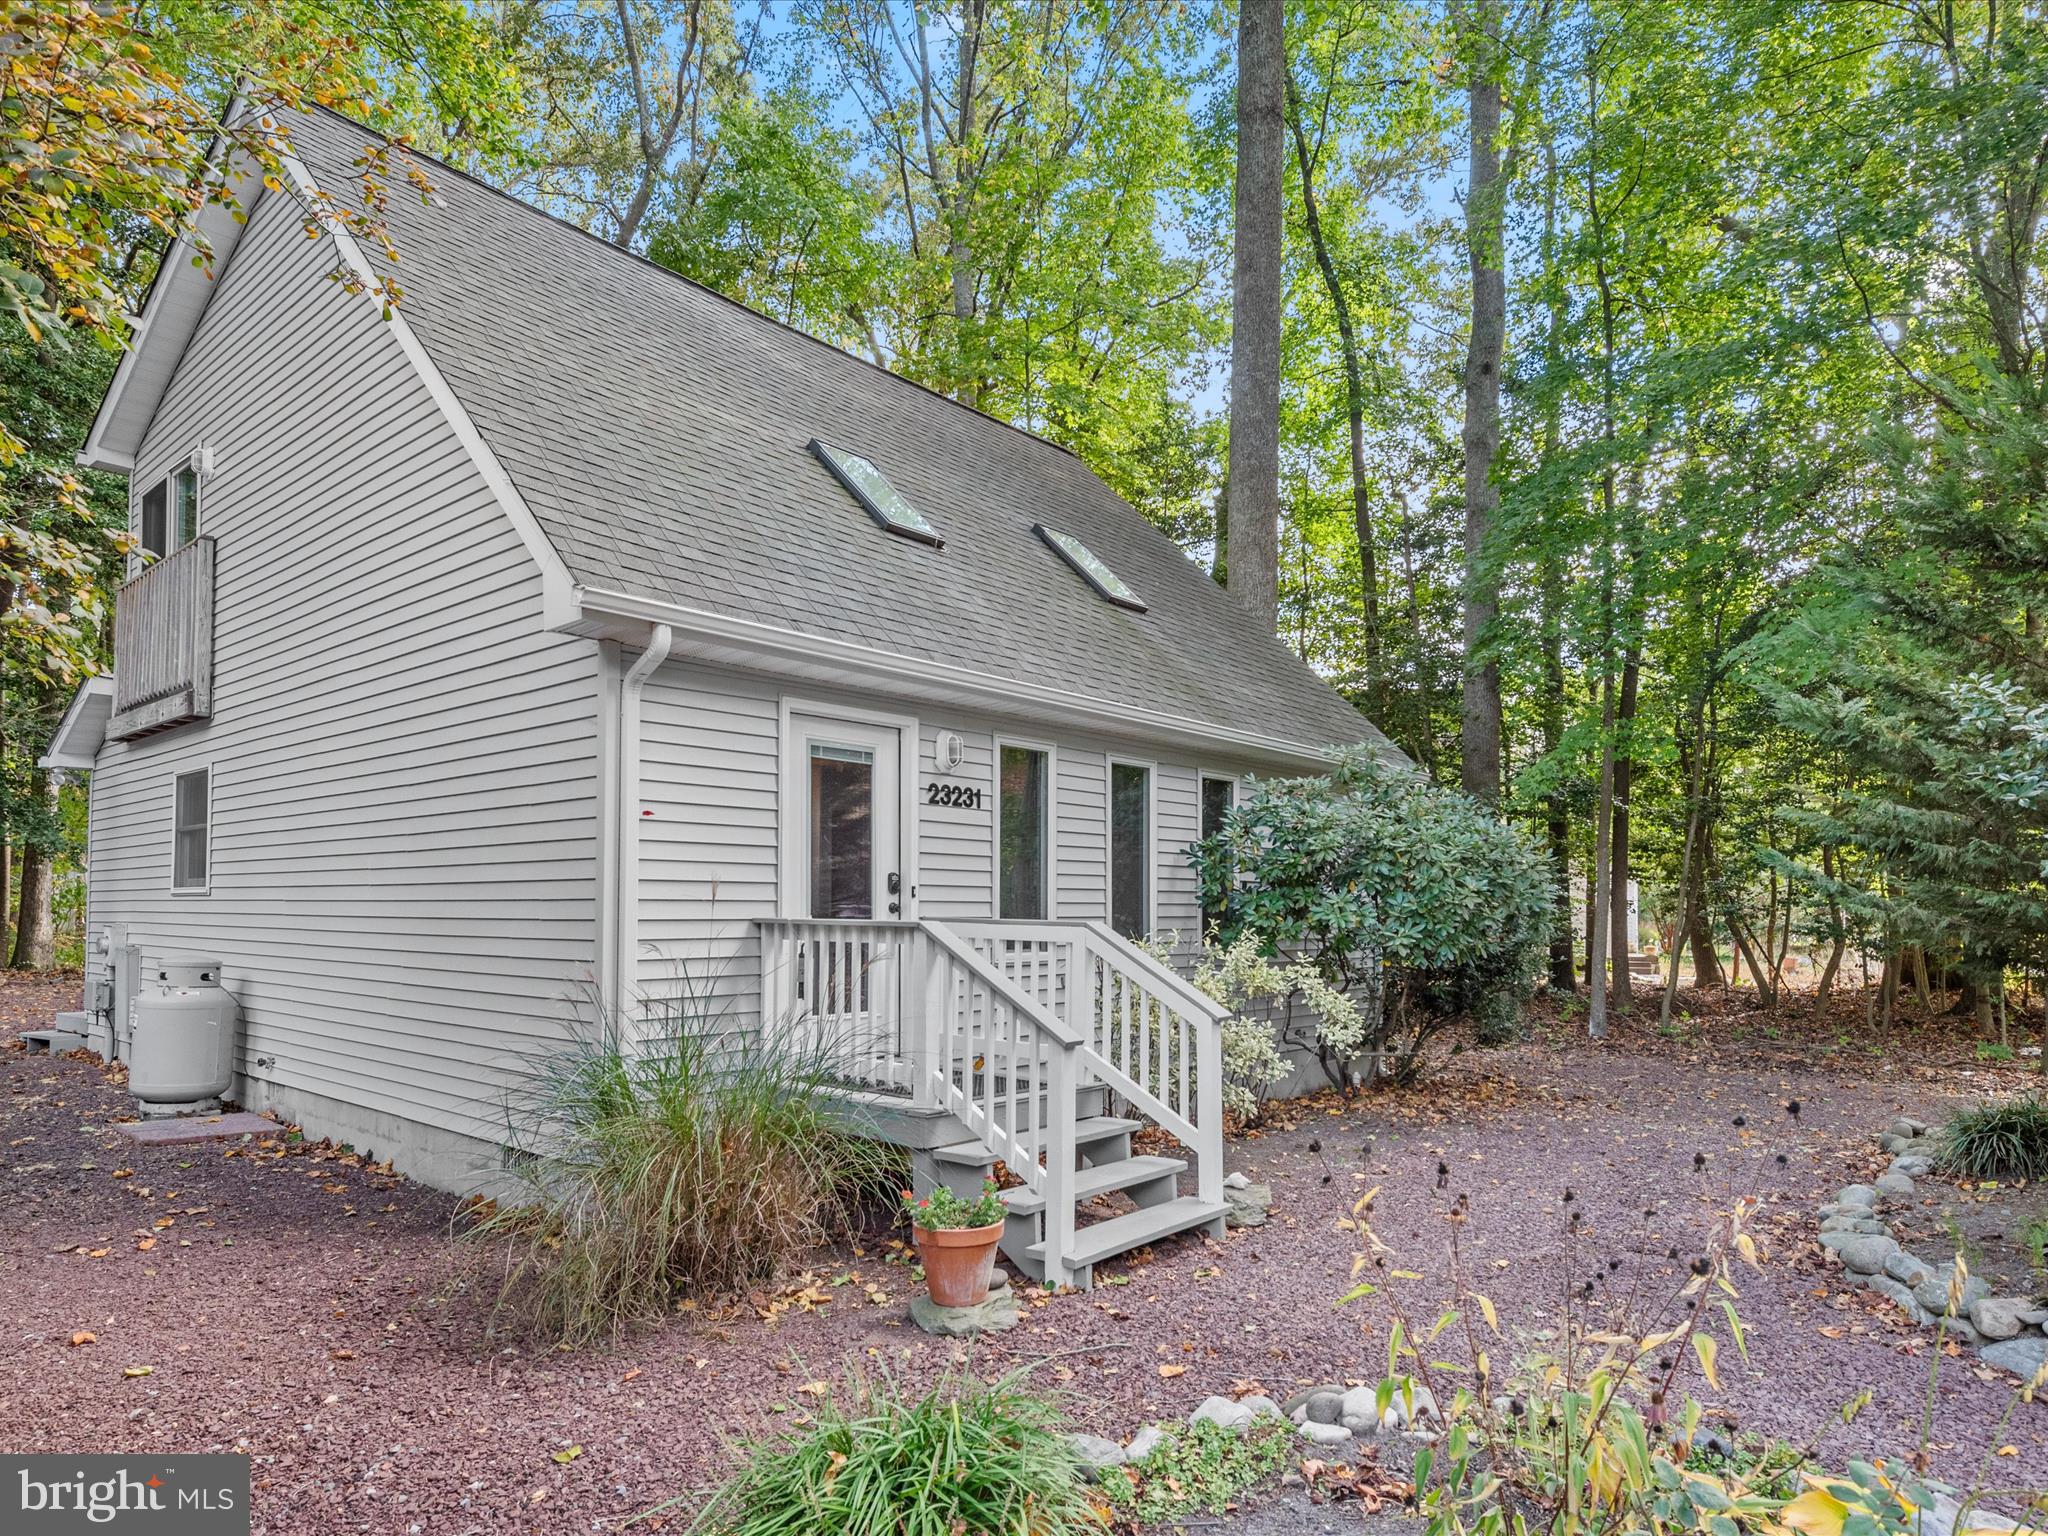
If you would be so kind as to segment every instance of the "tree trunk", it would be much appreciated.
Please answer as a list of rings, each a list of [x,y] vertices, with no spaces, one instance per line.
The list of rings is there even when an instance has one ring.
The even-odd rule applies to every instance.
[[[0,833],[0,954],[5,954],[11,941],[12,923],[13,850],[10,838]]]
[[[1633,990],[1629,964],[1629,889],[1631,878],[1630,830],[1633,765],[1628,751],[1617,751],[1614,767],[1610,893],[1611,928],[1609,948],[1614,958],[1614,1003],[1616,1011],[1625,1015],[1632,1010]],[[1632,648],[1624,663],[1615,734],[1626,742],[1635,716],[1640,670],[1639,657]]]
[[[55,952],[52,906],[52,872],[50,856],[39,844],[29,843],[23,850],[19,914],[10,964],[15,969],[47,970],[54,966]],[[30,796],[54,814],[56,783],[40,768],[30,775]]]
[[[1602,686],[1602,740],[1601,765],[1596,804],[1592,941],[1588,965],[1590,984],[1589,1033],[1594,1039],[1606,1036],[1608,1011],[1607,940],[1609,935],[1612,898],[1610,870],[1614,800],[1615,755],[1612,735],[1615,717],[1615,691],[1611,676]]]
[[[1228,428],[1228,591],[1270,632],[1276,627],[1279,496],[1279,411],[1285,128],[1284,0],[1243,0],[1239,13],[1230,412]]]
[[[1492,474],[1500,438],[1500,376],[1504,347],[1506,298],[1502,228],[1506,189],[1499,146],[1503,96],[1499,67],[1501,17],[1498,0],[1477,0],[1475,48],[1468,97],[1470,139],[1466,226],[1471,288],[1471,322],[1464,378],[1463,481],[1465,515],[1462,634],[1461,779],[1466,791],[1489,805],[1500,798],[1502,712],[1498,661],[1487,654],[1487,635],[1497,611],[1497,578],[1489,568],[1489,541],[1500,498]]]

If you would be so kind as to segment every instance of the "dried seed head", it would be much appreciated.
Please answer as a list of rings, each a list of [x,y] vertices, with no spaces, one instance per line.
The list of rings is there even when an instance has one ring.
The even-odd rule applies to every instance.
[[[1709,1259],[1703,1256],[1692,1261],[1691,1272],[1696,1276],[1705,1276],[1711,1271],[1711,1263]]]
[[[1699,1172],[1706,1170],[1708,1160],[1706,1154],[1702,1152],[1696,1152],[1694,1160],[1694,1171]]]
[[[1323,1149],[1319,1138],[1313,1138],[1308,1145],[1308,1151],[1313,1155],[1319,1155]]]
[[[1734,1116],[1732,1122],[1733,1126],[1739,1129],[1747,1126],[1747,1120],[1745,1115],[1739,1114]]]
[[[1786,1103],[1786,1110],[1789,1116],[1795,1120],[1799,1118],[1801,1110],[1801,1102],[1795,1099]]]

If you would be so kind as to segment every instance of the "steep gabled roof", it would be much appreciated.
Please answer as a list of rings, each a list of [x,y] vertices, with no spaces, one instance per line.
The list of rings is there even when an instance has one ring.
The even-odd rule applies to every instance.
[[[1309,747],[1385,740],[1355,709],[1216,587],[1209,576],[1065,449],[976,412],[730,301],[444,166],[432,166],[433,203],[396,196],[391,216],[407,320],[578,583],[985,673]],[[944,548],[884,531],[810,448],[815,439],[866,457],[938,528]],[[368,135],[324,112],[293,133],[297,151],[325,186],[345,186]],[[1075,534],[1145,600],[1143,612],[1106,601],[1033,529],[1041,523]]]

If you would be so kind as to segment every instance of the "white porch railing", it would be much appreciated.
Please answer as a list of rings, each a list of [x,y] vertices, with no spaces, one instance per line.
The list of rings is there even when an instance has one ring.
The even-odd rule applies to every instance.
[[[1073,1239],[1077,1091],[1100,1083],[1195,1154],[1199,1198],[1220,1208],[1223,1199],[1221,1009],[1159,961],[1097,922],[846,922],[778,919],[760,923],[763,1019],[821,1058],[847,1087],[900,1098],[913,1108],[947,1111],[1045,1201],[1045,1251],[1053,1274]]]

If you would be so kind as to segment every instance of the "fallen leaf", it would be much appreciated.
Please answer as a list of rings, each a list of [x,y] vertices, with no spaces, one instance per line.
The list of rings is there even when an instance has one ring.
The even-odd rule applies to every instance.
[[[350,1361],[356,1358],[355,1351],[343,1348],[330,1351],[330,1359],[337,1361]]]
[[[154,1237],[140,1239],[136,1245],[137,1251],[148,1251],[154,1248],[157,1241]]]
[[[1163,1364],[1158,1367],[1158,1374],[1163,1378],[1174,1378],[1185,1374],[1188,1368],[1184,1365],[1174,1364]]]
[[[1847,1329],[1837,1326],[1822,1326],[1817,1330],[1822,1336],[1832,1339],[1840,1339],[1844,1337]]]
[[[78,1347],[96,1342],[96,1334],[90,1331],[80,1330],[72,1334],[69,1342],[72,1347]]]
[[[145,1364],[140,1366],[131,1366],[123,1368],[122,1375],[126,1378],[137,1378],[147,1376],[153,1373],[153,1367]]]
[[[554,1453],[552,1458],[556,1463],[565,1465],[572,1462],[583,1454],[583,1447],[579,1444],[573,1444],[567,1448]]]
[[[634,1367],[625,1372],[621,1379],[622,1383],[631,1381],[643,1374],[642,1368]]]

